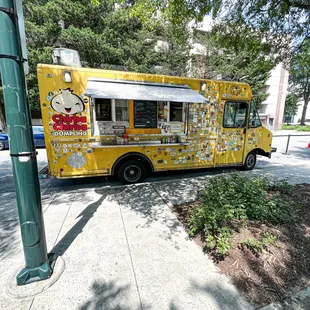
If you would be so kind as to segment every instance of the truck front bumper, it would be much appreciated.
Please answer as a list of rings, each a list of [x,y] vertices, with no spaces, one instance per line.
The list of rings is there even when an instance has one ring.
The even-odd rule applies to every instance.
[[[271,158],[272,153],[277,152],[277,148],[273,147],[272,146],[271,151],[269,154],[269,158]]]

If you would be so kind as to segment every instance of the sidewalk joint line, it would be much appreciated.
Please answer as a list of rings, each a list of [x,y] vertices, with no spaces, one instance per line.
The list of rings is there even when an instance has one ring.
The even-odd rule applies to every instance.
[[[57,241],[59,237],[61,231],[64,225],[64,223],[70,210],[72,205],[72,201],[75,201],[74,200],[74,198],[76,194],[75,193],[73,199],[70,203],[70,204],[65,216],[60,228],[54,243],[53,246],[53,248],[55,248]]]
[[[35,297],[33,298],[32,299],[32,300],[28,310],[31,310]]]
[[[162,200],[169,208],[169,202],[168,202],[163,198],[159,192],[154,186],[152,183],[151,186],[153,189]]]
[[[47,213],[46,212],[49,208],[51,204],[52,204],[55,199],[57,195],[55,192],[54,196],[46,208],[43,212],[43,213]],[[42,202],[42,196],[41,198],[41,204]],[[42,208],[43,210],[43,207]]]
[[[139,289],[137,279],[135,270],[131,253],[129,245],[128,236],[127,238],[127,233],[125,225],[121,208],[120,204],[119,207],[119,208],[122,221],[124,231],[127,245],[130,259],[131,264],[133,272],[136,285],[136,287],[140,304],[141,310],[143,310],[143,306],[142,303]]]

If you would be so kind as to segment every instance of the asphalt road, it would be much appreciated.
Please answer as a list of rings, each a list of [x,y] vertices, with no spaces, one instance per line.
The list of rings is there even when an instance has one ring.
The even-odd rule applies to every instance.
[[[310,143],[310,133],[301,133],[304,134],[309,134],[308,138],[304,136],[295,137],[291,137],[289,151],[289,155],[283,155],[286,149],[287,137],[274,137],[272,146],[277,147],[277,153],[273,154],[272,158],[259,157],[255,171],[262,173],[269,173],[272,171],[276,175],[282,176],[281,168],[286,170],[290,168],[293,169],[304,168],[304,177],[308,177],[310,169],[310,149],[307,144]],[[91,178],[67,179],[63,180],[51,179],[40,180],[41,190],[42,194],[46,194],[53,193],[57,191],[69,191],[73,189],[86,188],[109,187],[116,187],[122,184],[110,177],[93,177]],[[224,169],[204,169],[184,171],[154,173],[150,177],[146,179],[146,182],[155,182],[166,181],[176,179],[185,179],[218,174],[231,171],[233,169],[228,168]],[[0,193],[7,193],[15,191],[10,159],[9,150],[0,151]],[[38,149],[38,154],[37,158],[39,170],[47,165],[46,149]],[[289,132],[279,132],[278,135],[286,134]],[[300,176],[300,171],[297,172]]]

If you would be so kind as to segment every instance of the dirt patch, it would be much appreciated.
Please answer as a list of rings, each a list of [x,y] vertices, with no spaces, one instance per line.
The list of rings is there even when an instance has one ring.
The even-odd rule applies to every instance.
[[[249,301],[255,304],[259,307],[274,302],[283,300],[287,296],[292,294],[310,285],[310,184],[294,185],[294,194],[295,198],[302,202],[304,206],[299,213],[298,220],[282,225],[274,226],[265,224],[259,221],[253,222],[248,222],[247,226],[234,233],[231,241],[233,245],[227,256],[223,259],[216,262],[223,273],[230,277],[239,290],[243,291]],[[260,253],[253,253],[247,247],[241,246],[242,241],[248,238],[254,237],[258,239],[267,232],[277,237],[276,241],[267,247]],[[173,207],[172,211],[176,213],[180,221],[186,226],[186,224],[189,212],[199,204],[198,200],[197,202]],[[200,234],[194,238],[195,242],[204,249],[204,237]]]

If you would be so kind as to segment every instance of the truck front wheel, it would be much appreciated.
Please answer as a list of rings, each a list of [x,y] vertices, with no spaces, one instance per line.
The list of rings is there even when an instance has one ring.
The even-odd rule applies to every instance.
[[[132,184],[136,183],[141,182],[145,179],[146,175],[146,169],[143,163],[137,160],[128,160],[130,161],[124,163],[119,167],[118,172],[118,177],[120,181],[124,184]]]
[[[255,167],[257,158],[257,156],[255,152],[250,152],[247,156],[243,166],[244,171],[245,170],[251,170]]]

